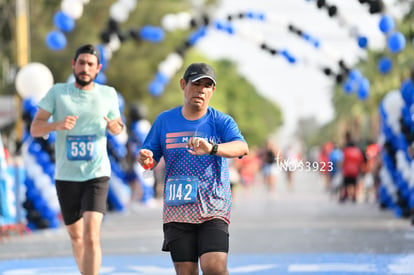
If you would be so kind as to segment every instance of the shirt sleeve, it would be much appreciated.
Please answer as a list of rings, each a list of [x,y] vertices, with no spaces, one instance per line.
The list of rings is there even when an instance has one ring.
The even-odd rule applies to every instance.
[[[220,118],[221,122],[219,124],[219,129],[222,134],[222,137],[223,143],[228,142],[240,140],[241,141],[245,141],[245,140],[238,126],[232,117],[228,115],[223,114]]]
[[[57,90],[57,86],[55,85],[54,85],[39,102],[37,105],[40,108],[52,114],[54,113],[56,107],[55,100],[55,91]]]
[[[115,89],[113,88],[111,88],[110,93],[111,91],[110,104],[110,108],[108,114],[108,118],[111,120],[115,119],[119,117],[120,117],[119,101],[117,93]]]

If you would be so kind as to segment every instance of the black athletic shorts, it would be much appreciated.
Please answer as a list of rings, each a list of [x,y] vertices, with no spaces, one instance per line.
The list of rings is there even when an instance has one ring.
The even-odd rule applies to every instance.
[[[81,182],[56,180],[56,189],[62,215],[65,225],[69,225],[74,223],[80,219],[85,211],[93,211],[105,213],[107,209],[107,200],[109,185],[109,177],[101,177]]]
[[[358,180],[357,177],[344,177],[343,182],[345,187],[346,186],[352,186],[350,185],[356,186]]]
[[[170,251],[173,262],[198,262],[198,259],[202,254],[210,252],[223,252],[228,253],[229,249],[229,239],[228,224],[224,221],[220,219],[213,219],[199,224],[183,223],[171,222],[163,225],[164,237],[164,241],[162,249],[164,251]]]

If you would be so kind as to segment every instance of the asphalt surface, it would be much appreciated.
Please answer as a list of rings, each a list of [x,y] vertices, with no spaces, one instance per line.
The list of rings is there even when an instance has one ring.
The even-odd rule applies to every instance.
[[[253,185],[250,189],[236,188],[230,228],[230,248],[229,263],[231,274],[405,274],[414,274],[414,231],[409,220],[397,218],[391,210],[382,210],[376,203],[361,201],[354,203],[349,202],[341,204],[326,191],[318,174],[309,172],[296,172],[294,190],[288,190],[284,174],[279,175],[276,194],[270,194],[262,184]],[[123,213],[107,213],[102,226],[103,274],[174,274],[168,253],[161,252],[162,236],[162,203],[156,200],[152,206],[135,205]],[[77,274],[72,256],[70,241],[64,228],[39,230],[24,236],[14,235],[0,243],[0,274],[13,275],[22,274]],[[65,272],[51,269],[51,268],[66,267]]]

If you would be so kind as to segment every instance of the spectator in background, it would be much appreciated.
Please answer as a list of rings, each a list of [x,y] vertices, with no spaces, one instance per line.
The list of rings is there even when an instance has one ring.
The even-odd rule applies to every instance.
[[[326,167],[328,171],[330,180],[329,185],[329,189],[332,195],[337,195],[341,186],[343,182],[342,166],[343,158],[343,154],[342,149],[335,145],[332,146],[334,146],[329,155],[329,159],[330,163]]]
[[[284,157],[288,164],[287,167],[286,171],[287,181],[289,191],[293,191],[294,189],[294,174],[295,170],[299,167],[299,163],[301,163],[302,162],[301,157],[299,153],[294,147],[293,145],[289,145],[286,149],[284,155]]]
[[[268,140],[265,146],[260,153],[260,158],[262,162],[261,170],[264,178],[264,182],[266,186],[271,193],[274,193],[276,190],[277,179],[277,175],[276,158],[281,158],[275,144],[270,140]]]
[[[331,142],[325,142],[327,143],[323,144],[322,148],[318,157],[318,161],[321,167],[325,168],[324,169],[320,169],[320,172],[322,176],[324,182],[325,188],[328,192],[330,189],[331,177],[329,169],[330,154],[334,147],[334,144]]]
[[[257,155],[257,149],[254,147],[250,149],[250,153],[242,158],[240,159],[234,159],[235,164],[234,164],[240,176],[240,181],[243,186],[245,189],[249,189],[251,186],[255,184],[256,176],[260,168],[260,161]]]
[[[378,144],[369,140],[367,147],[365,151],[365,162],[364,169],[363,185],[364,197],[366,202],[372,201],[376,201],[377,197],[377,193],[379,182],[378,176],[380,163],[380,148]]]
[[[340,189],[340,202],[344,202],[348,199],[352,201],[352,202],[356,202],[357,197],[358,181],[359,177],[361,173],[361,169],[364,162],[364,157],[362,152],[360,148],[355,144],[353,140],[350,132],[346,132],[345,137],[345,145],[342,150],[343,152],[343,160],[342,169],[343,179],[343,183]]]

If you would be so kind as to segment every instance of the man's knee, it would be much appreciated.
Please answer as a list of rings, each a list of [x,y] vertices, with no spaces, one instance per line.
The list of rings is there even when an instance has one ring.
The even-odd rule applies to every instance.
[[[210,252],[202,255],[200,259],[200,265],[201,269],[205,275],[226,275],[228,274],[227,265],[227,253],[221,252]]]

